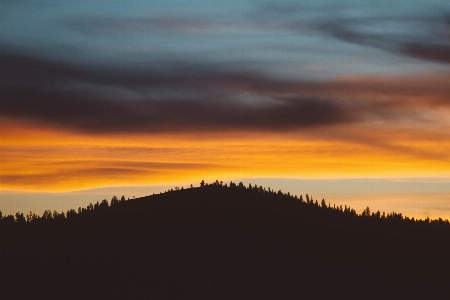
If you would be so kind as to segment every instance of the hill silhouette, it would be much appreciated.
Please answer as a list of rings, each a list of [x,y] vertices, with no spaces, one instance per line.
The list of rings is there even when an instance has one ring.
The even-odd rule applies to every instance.
[[[45,211],[43,216],[18,214],[1,218],[1,299],[49,298],[70,299],[256,299],[393,298],[404,299],[408,298],[445,299],[449,296],[450,268],[450,226],[448,220],[414,220],[395,213],[371,213],[369,207],[359,214],[349,207],[332,207],[324,201],[319,202],[306,195],[305,199],[261,187],[230,183],[228,186],[218,182],[209,185],[202,182],[200,188],[176,189],[163,193],[126,201],[124,197],[98,203],[64,213]]]

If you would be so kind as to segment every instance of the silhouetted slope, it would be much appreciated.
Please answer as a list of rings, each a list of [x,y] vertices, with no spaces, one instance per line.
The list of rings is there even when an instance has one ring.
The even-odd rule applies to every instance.
[[[218,185],[210,185],[205,187],[179,190],[118,203],[110,207],[106,205],[65,218],[50,220],[39,219],[34,222],[19,224],[1,224],[1,275],[3,299],[20,299],[45,295],[52,298],[95,299],[173,299],[332,298],[404,298],[408,297],[445,298],[449,295],[450,245],[450,225],[442,223],[431,224],[367,217],[358,217],[352,213],[305,203],[285,195],[235,187],[231,188]]]

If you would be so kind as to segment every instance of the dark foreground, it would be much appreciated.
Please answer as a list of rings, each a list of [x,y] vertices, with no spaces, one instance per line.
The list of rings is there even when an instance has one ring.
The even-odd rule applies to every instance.
[[[39,219],[29,223],[17,224],[3,223],[1,227],[1,299],[221,299],[387,299],[450,299],[450,226],[444,223],[412,222],[394,218],[386,219],[372,216],[358,217],[354,213],[303,202],[289,196],[238,187],[228,188],[216,185],[180,190],[119,203],[82,212],[63,219]]]

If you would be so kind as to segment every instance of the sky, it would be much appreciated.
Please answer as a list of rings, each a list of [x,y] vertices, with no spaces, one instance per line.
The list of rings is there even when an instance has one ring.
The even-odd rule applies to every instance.
[[[4,214],[32,211],[41,214],[46,209],[67,210],[119,194],[137,197],[179,186],[214,180],[251,182],[300,195],[309,193],[335,204],[349,204],[359,211],[368,206],[375,210],[395,211],[421,218],[428,216],[450,218],[450,4],[446,1],[429,0],[401,1],[200,1],[39,0],[33,1],[3,0],[0,11],[0,208]]]

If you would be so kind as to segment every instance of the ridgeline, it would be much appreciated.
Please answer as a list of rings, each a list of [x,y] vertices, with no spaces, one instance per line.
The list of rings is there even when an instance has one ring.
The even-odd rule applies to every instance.
[[[1,299],[22,299],[38,297],[65,299],[267,299],[384,298],[407,298],[446,299],[450,293],[450,225],[448,220],[414,220],[397,213],[382,214],[366,208],[361,214],[346,206],[332,206],[323,200],[319,202],[306,195],[305,199],[260,187],[220,183],[206,184],[202,181],[200,188],[175,189],[165,193],[129,200],[115,198],[64,213],[47,211],[41,216],[34,214],[1,217],[0,221],[1,239]]]

